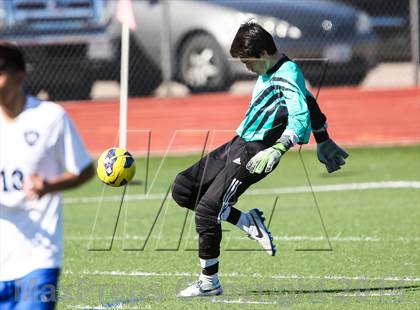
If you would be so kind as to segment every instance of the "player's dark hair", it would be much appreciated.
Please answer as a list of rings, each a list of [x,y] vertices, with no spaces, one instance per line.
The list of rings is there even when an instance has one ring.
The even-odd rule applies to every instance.
[[[266,31],[263,27],[258,24],[254,22],[248,22],[241,25],[232,43],[230,51],[231,56],[235,58],[259,58],[264,50],[270,55],[274,55],[277,50],[274,40],[270,33]]]
[[[21,71],[25,72],[25,60],[23,52],[15,45],[9,42],[4,41],[0,41],[0,70],[9,70],[17,72]]]

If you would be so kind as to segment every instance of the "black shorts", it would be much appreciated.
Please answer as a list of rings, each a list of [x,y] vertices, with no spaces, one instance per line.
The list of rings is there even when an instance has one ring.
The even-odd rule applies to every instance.
[[[229,207],[236,203],[239,196],[251,185],[259,181],[265,177],[268,173],[256,174],[250,174],[246,168],[246,165],[251,158],[260,151],[269,147],[261,142],[246,142],[237,136],[230,141],[214,150],[200,160],[192,166],[178,174],[173,185],[172,191],[172,195],[175,201],[181,206],[195,211],[195,218],[196,230],[199,235],[199,257],[203,259],[210,259],[219,257],[220,253],[220,244],[222,236],[221,225],[220,223],[223,218],[227,218]]]

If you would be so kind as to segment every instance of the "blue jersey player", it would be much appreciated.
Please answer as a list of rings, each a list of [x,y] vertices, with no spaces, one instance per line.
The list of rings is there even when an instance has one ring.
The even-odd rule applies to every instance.
[[[61,105],[24,95],[23,86],[26,75],[24,55],[20,49],[11,43],[0,41],[0,309],[46,309],[54,309],[57,297],[57,285],[62,264],[63,248],[62,234],[63,202],[61,191],[79,186],[91,178],[94,172],[92,161],[73,123]]]

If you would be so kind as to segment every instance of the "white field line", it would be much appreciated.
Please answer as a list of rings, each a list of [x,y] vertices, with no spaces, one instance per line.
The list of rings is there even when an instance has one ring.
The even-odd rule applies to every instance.
[[[403,237],[385,238],[381,238],[374,236],[337,236],[329,238],[330,241],[341,242],[389,242],[387,241],[396,242],[416,242],[420,241],[420,237]],[[277,241],[287,242],[294,241],[325,241],[328,239],[324,236],[272,236]],[[73,241],[96,240],[105,240],[112,241],[112,236],[104,237],[74,236],[73,236],[70,236],[63,239]],[[147,236],[143,235],[129,235],[125,236],[115,236],[113,239],[114,241],[119,240],[146,240]],[[232,240],[249,240],[249,237],[231,237]],[[191,239],[196,240],[199,238],[196,236],[192,237],[185,237],[182,239]],[[153,239],[153,236],[148,237]],[[155,239],[159,239],[156,236]]]
[[[385,292],[381,293],[375,292],[369,292],[347,293],[343,293],[329,294],[327,295],[338,297],[371,297],[394,296],[402,296],[404,292],[400,291],[396,291],[394,292]],[[262,304],[260,305],[269,304],[279,304],[279,302],[271,301],[265,301],[249,300],[239,299],[233,300],[229,300],[221,298],[221,299],[212,298],[210,301],[214,303],[238,304]]]
[[[220,299],[212,298],[210,301],[214,303],[236,304],[252,304],[265,305],[278,304],[278,302],[270,301],[253,301],[240,299],[232,300],[227,300],[222,298]]]
[[[68,309],[90,309],[94,310],[111,309],[100,305],[93,306],[89,305],[70,305],[65,307]]]
[[[379,293],[377,292],[367,292],[347,293],[338,293],[334,296],[345,297],[372,297],[391,296],[401,296],[403,295],[403,291],[400,289],[395,289],[394,291],[388,292]]]
[[[231,304],[236,304],[259,305],[270,305],[279,304],[279,302],[273,301],[245,300],[240,298],[230,300],[222,298],[211,298],[210,302],[216,303]],[[394,292],[384,292],[382,293],[372,292],[346,293],[342,293],[332,294],[332,296],[341,297],[372,297],[395,296],[402,296],[404,292],[396,291]],[[96,309],[94,310],[110,309],[110,307],[102,306],[76,305],[72,306],[70,305],[65,308],[72,309]],[[121,304],[111,308],[122,309],[142,309],[142,307],[129,307],[126,305]]]
[[[97,305],[93,306],[89,305],[71,305],[65,306],[65,308],[70,309],[78,309],[95,310],[114,309],[152,309],[145,306],[147,305],[140,307],[131,306],[131,307],[124,304],[120,304],[122,305],[109,306]]]
[[[341,293],[331,294],[331,296],[340,297],[372,297],[395,296],[402,296],[403,292],[399,290],[394,291],[396,292],[385,292],[381,293],[375,292],[368,292],[346,293]],[[279,304],[279,302],[273,301],[245,300],[240,298],[238,299],[230,300],[222,298],[216,299],[218,298],[211,298],[210,302],[216,303],[233,304],[261,305],[270,305]],[[93,309],[98,310],[114,308],[115,309],[142,309],[142,307],[135,307],[122,304],[121,305],[117,305],[113,307],[104,306],[100,305],[99,306],[81,305],[70,305],[65,308],[72,309]]]
[[[323,276],[315,275],[265,275],[257,273],[250,274],[236,273],[220,273],[220,277],[231,278],[245,278],[249,277],[253,278],[272,279],[280,279],[291,280],[295,279],[314,280],[351,280],[374,281],[389,281],[416,282],[420,282],[420,277],[411,277],[391,276],[377,277],[355,276],[343,276],[327,275]],[[80,272],[75,272],[68,270],[64,270],[64,274],[99,276],[125,276],[132,277],[130,276],[149,277],[189,277],[198,276],[198,273],[184,272],[154,272],[134,271],[130,272],[118,271],[89,271],[85,270]]]
[[[324,192],[347,191],[352,191],[374,189],[405,189],[409,188],[416,189],[420,189],[420,182],[416,181],[385,181],[381,182],[348,183],[341,184],[319,185],[313,186],[314,192]],[[309,186],[298,186],[296,187],[270,188],[266,189],[251,189],[244,193],[245,196],[265,195],[272,194],[308,193],[312,191]],[[69,204],[96,203],[102,201],[107,202],[120,201],[122,196],[115,195],[107,196],[101,197],[97,196],[87,197],[68,197],[64,198],[64,203]],[[159,194],[135,195],[125,195],[125,201],[155,200],[158,199],[164,199],[165,195],[163,192]]]

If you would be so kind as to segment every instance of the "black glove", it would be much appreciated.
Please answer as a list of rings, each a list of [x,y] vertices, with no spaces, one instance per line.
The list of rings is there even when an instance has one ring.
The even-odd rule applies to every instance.
[[[317,155],[320,162],[324,163],[327,169],[328,173],[331,173],[342,168],[340,167],[345,164],[345,159],[350,155],[337,145],[332,139],[329,138],[323,142],[317,143]]]

